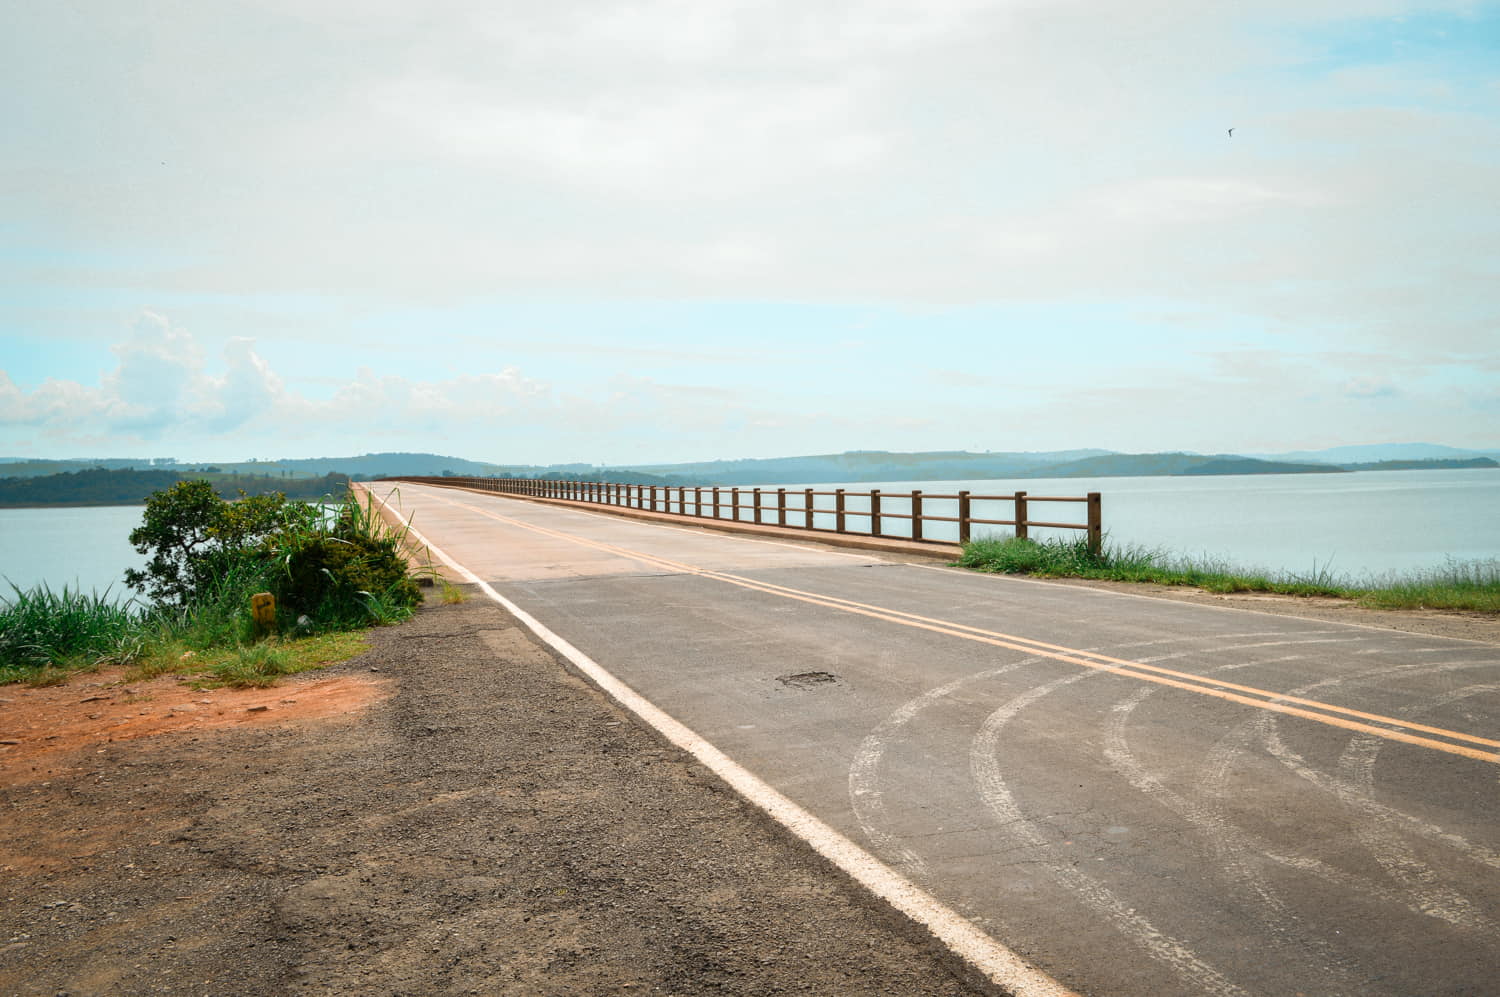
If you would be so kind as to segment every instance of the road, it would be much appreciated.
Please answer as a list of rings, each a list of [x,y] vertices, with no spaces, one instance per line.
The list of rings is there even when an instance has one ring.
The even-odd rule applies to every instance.
[[[402,484],[398,502],[426,539],[635,691],[802,808],[1063,986],[1083,994],[1495,994],[1500,963],[1500,646],[992,576],[785,541],[738,537],[463,491]]]

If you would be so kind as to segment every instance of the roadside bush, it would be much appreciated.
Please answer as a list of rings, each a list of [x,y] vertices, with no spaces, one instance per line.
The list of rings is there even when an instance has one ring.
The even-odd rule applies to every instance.
[[[242,498],[232,503],[221,499],[206,480],[190,480],[152,494],[147,501],[141,526],[131,531],[128,541],[148,559],[145,569],[128,569],[125,575],[127,584],[157,604],[185,607],[216,588],[220,579],[242,562],[259,560],[263,543],[273,536],[313,528],[318,516],[316,508],[302,502],[289,502],[282,493]]]
[[[145,569],[127,572],[127,582],[159,605],[176,611],[189,643],[200,647],[250,640],[252,627],[248,611],[249,597],[257,591],[270,591],[278,601],[278,628],[288,631],[305,619],[304,629],[346,628],[402,619],[422,600],[400,546],[400,536],[348,494],[332,511],[276,494],[223,501],[205,481],[186,481],[150,496],[142,525],[129,535],[133,546],[150,557]]]
[[[421,602],[421,592],[407,573],[407,564],[394,539],[357,534],[322,533],[301,539],[286,556],[283,569],[273,582],[278,605],[285,607],[284,620],[307,616],[314,627],[358,625],[389,615],[388,605],[407,610]]]

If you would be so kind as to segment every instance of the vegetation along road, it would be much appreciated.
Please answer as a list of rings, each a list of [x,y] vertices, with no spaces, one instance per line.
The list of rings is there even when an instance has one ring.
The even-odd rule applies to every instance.
[[[406,484],[395,499],[429,543],[517,610],[578,667],[855,876],[918,919],[999,982],[1020,993],[1344,994],[1489,993],[1500,958],[1500,824],[1495,821],[1500,755],[1500,645],[972,573],[935,565],[668,526],[457,490]]]

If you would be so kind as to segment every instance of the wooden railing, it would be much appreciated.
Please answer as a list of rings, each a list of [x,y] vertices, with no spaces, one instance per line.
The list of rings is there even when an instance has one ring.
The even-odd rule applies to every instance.
[[[951,543],[946,526],[930,530],[929,524],[955,524],[958,543],[969,542],[976,526],[1010,526],[1016,537],[1027,538],[1032,529],[1084,530],[1089,548],[1097,553],[1102,543],[1101,495],[1095,491],[1081,497],[1033,496],[1024,491],[1007,494],[942,493],[805,489],[642,485],[598,482],[449,476],[439,477],[409,477],[383,479],[470,488],[521,496],[604,505],[690,517],[934,543]],[[1034,504],[1079,503],[1086,505],[1086,523],[1045,521],[1029,518]],[[998,503],[1010,503],[1010,518],[983,518],[975,512],[988,512]],[[832,498],[832,507],[817,503]]]

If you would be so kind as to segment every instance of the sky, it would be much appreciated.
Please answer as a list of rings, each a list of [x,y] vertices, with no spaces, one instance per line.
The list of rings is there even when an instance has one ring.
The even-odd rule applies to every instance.
[[[1485,450],[1500,445],[1500,4],[1387,0],[1132,0],[769,0],[761,2],[206,0],[0,2],[0,457],[150,456],[214,461],[422,450],[502,463],[651,463],[883,449],[1271,452],[1366,443],[1423,441]]]

